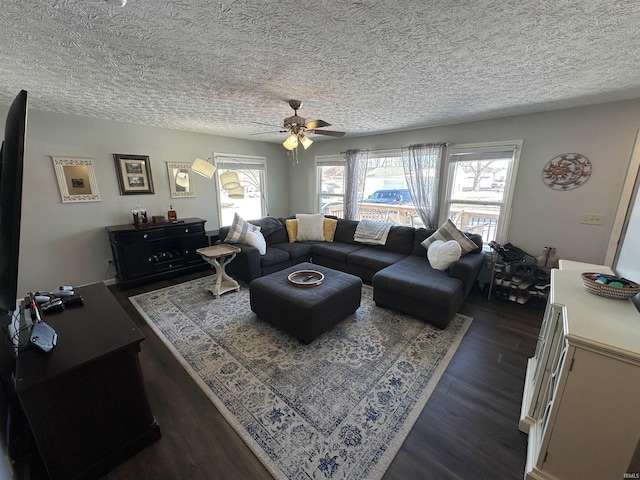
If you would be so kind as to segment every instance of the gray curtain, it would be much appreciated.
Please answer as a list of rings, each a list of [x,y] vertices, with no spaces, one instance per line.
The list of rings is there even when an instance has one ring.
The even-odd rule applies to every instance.
[[[368,155],[368,151],[351,150],[347,150],[345,158],[345,176],[344,209],[344,219],[357,219],[359,204],[359,193],[364,192],[364,184],[366,177]]]
[[[426,228],[438,228],[439,200],[439,180],[443,154],[446,143],[426,143],[402,147],[402,157],[405,176],[408,187],[411,194],[416,211]]]

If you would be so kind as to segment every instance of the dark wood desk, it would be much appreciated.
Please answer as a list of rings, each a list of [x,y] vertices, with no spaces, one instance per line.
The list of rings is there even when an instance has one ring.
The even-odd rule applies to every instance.
[[[39,453],[52,479],[97,478],[160,437],[160,429],[152,414],[145,387],[138,356],[143,336],[104,284],[100,283],[76,289],[84,299],[84,305],[70,307],[59,313],[43,315],[42,319],[58,332],[58,345],[48,354],[30,348],[19,352],[15,364],[15,391],[38,448]]]

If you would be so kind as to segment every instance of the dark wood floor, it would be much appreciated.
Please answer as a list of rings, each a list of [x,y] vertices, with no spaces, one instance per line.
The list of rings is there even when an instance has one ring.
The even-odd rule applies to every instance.
[[[543,313],[542,309],[501,300],[487,301],[479,291],[471,293],[461,312],[474,318],[464,339],[408,437],[384,476],[385,480],[431,479],[522,479],[528,438],[517,429],[527,358],[533,354]],[[204,272],[172,280],[147,285],[124,291],[115,286],[110,289],[146,337],[140,357],[153,412],[161,427],[162,438],[105,476],[103,480],[267,479],[273,478],[147,325],[128,301],[129,296],[167,286],[210,273]]]

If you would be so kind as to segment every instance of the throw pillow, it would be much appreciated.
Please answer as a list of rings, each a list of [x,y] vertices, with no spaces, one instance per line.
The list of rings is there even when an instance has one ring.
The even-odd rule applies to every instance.
[[[317,214],[296,214],[297,224],[298,222],[297,241],[324,241],[324,215],[322,212]]]
[[[260,255],[266,255],[266,241],[263,235],[260,231],[251,231],[246,234],[245,242],[249,245],[254,247],[259,250]]]
[[[440,240],[432,242],[427,251],[427,257],[432,268],[436,270],[447,270],[452,264],[460,259],[462,252],[460,244],[454,240],[444,242]]]
[[[248,232],[256,231],[260,231],[260,227],[254,225],[248,222],[243,219],[235,212],[232,224],[226,237],[223,242],[232,243],[246,243],[246,236]]]
[[[457,228],[449,218],[436,232],[435,232],[421,243],[424,248],[428,250],[430,245],[436,240],[440,240],[444,242],[454,240],[459,243],[462,249],[462,253],[463,255],[471,252],[477,249],[478,247],[472,240],[468,239],[464,233],[457,229]]]
[[[324,237],[325,242],[333,242],[334,240],[335,234],[337,227],[338,222],[337,219],[325,218],[323,223]]]
[[[286,219],[285,222],[288,238],[290,243],[292,243],[296,242],[297,237],[298,225],[297,220],[293,219]]]

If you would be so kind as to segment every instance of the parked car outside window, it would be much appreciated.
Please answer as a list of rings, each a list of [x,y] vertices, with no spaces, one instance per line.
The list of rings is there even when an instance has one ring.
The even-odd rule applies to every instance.
[[[403,204],[412,203],[412,199],[408,189],[389,189],[387,190],[377,190],[364,200],[365,203],[397,204]]]

